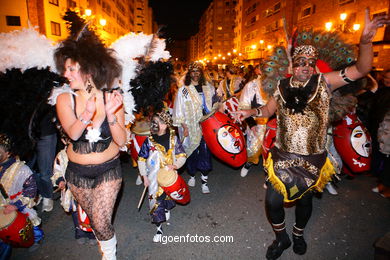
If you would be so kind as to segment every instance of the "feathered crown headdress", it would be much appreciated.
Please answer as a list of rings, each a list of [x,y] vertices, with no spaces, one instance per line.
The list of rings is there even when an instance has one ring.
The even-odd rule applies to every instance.
[[[263,72],[265,76],[262,82],[263,90],[270,95],[274,92],[278,81],[289,76],[289,69],[291,56],[306,53],[310,53],[317,57],[317,65],[319,72],[323,73],[341,69],[346,66],[352,63],[356,58],[354,47],[346,43],[337,32],[331,32],[319,30],[305,30],[298,32],[296,29],[289,41],[291,53],[287,51],[285,46],[276,46],[269,57],[265,59],[264,63]]]

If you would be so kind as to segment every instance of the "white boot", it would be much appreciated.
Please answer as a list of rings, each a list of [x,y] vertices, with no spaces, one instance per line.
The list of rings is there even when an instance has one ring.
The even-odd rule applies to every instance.
[[[49,198],[43,198],[42,203],[42,212],[44,211],[48,212],[52,211],[53,207],[53,200]]]
[[[190,179],[188,181],[188,186],[193,187],[195,186],[196,180],[195,182],[195,177],[190,177]]]
[[[208,176],[201,175],[202,185],[202,193],[205,194],[209,194],[210,192],[207,181],[208,181]]]
[[[114,236],[110,239],[106,241],[100,241],[98,240],[102,254],[102,260],[116,260],[116,249],[117,241],[115,233]]]

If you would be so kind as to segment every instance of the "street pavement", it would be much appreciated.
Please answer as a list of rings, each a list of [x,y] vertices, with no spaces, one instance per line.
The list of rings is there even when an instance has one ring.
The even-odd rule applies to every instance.
[[[239,169],[233,169],[214,159],[213,163],[214,169],[209,176],[210,194],[201,194],[200,176],[198,174],[196,187],[190,187],[191,195],[191,202],[185,206],[178,205],[172,210],[169,225],[164,225],[164,234],[169,243],[153,243],[152,239],[155,232],[155,226],[151,224],[148,212],[148,204],[145,200],[139,212],[136,207],[144,187],[135,185],[137,169],[132,167],[127,159],[122,161],[124,179],[123,188],[119,196],[114,221],[118,242],[117,259],[265,259],[266,248],[272,243],[274,235],[266,216],[264,208],[265,189],[263,188],[264,180],[264,172],[261,166],[252,167],[246,178],[241,178]],[[284,252],[280,259],[374,259],[375,250],[373,246],[376,240],[390,231],[390,201],[371,191],[377,182],[373,176],[360,175],[351,180],[344,177],[337,185],[338,196],[330,195],[327,191],[314,198],[312,217],[305,230],[305,238],[308,244],[308,249],[306,255],[300,256],[293,253],[292,246]],[[85,259],[92,260],[101,258],[97,246],[78,245],[74,237],[74,230],[71,216],[65,213],[57,200],[52,212],[41,213],[41,204],[38,209],[42,218],[42,228],[45,233],[44,243],[32,254],[26,249],[14,249],[12,259],[49,259],[62,260]],[[294,220],[294,207],[288,207],[286,211],[286,226],[290,236]],[[187,181],[189,175],[185,172],[181,175]]]

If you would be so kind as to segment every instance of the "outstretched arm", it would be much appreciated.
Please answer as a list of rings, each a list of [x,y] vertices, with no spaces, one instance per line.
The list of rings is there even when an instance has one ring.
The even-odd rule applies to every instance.
[[[244,120],[249,117],[251,116],[256,117],[261,117],[268,118],[272,116],[276,111],[277,107],[277,105],[276,101],[274,97],[271,97],[267,103],[267,104],[261,107],[262,108],[253,109],[249,109],[239,110],[235,112],[232,112],[236,119],[240,121]]]
[[[372,41],[376,33],[378,28],[390,23],[390,21],[387,16],[378,16],[371,20],[370,17],[370,12],[368,8],[366,8],[365,13],[365,21],[363,30],[360,38],[359,49],[359,55],[356,64],[346,68],[344,71],[337,71],[326,73],[324,75],[325,79],[331,87],[332,92],[333,91],[338,88],[349,83],[348,81],[353,81],[358,79],[366,75],[372,68],[373,53],[372,46]]]

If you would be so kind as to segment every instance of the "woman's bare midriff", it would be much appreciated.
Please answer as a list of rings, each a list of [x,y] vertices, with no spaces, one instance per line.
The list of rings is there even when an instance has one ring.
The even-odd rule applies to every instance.
[[[67,154],[70,161],[83,165],[96,164],[100,164],[108,161],[116,157],[119,152],[119,147],[113,142],[111,142],[111,143],[107,149],[102,152],[98,153],[94,152],[86,154],[82,154],[74,152],[73,149],[73,145],[70,143],[67,149]]]

